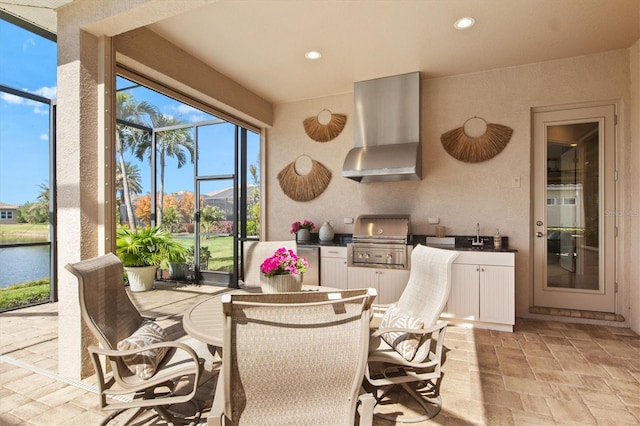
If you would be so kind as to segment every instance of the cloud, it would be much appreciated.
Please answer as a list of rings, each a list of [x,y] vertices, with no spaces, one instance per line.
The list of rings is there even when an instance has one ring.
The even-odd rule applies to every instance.
[[[33,112],[36,114],[48,114],[49,110],[48,105],[19,96],[3,92],[0,95],[0,99],[10,104],[30,106],[34,107]],[[55,99],[57,94],[57,86],[50,87],[44,86],[33,91],[22,89],[26,92],[35,94],[48,99]]]
[[[36,45],[35,40],[32,38],[28,38],[23,44],[23,51],[25,51],[29,50],[30,47],[35,47]]]
[[[12,104],[21,105],[26,103],[26,99],[21,97],[16,96],[8,93],[4,92],[0,93],[0,99],[1,99],[10,104]]]
[[[171,106],[170,110],[171,109],[177,112],[180,117],[185,117],[184,121],[191,123],[195,123],[197,122],[211,120],[213,117],[209,115],[198,109],[186,104],[181,104],[177,106]]]
[[[184,114],[188,114],[201,113],[201,111],[186,104],[181,104],[176,108],[179,113]]]
[[[57,86],[49,87],[44,86],[35,90],[33,93],[46,98],[51,99],[55,99],[57,95]]]
[[[49,140],[49,135],[47,134],[40,134],[39,139],[45,141]]]

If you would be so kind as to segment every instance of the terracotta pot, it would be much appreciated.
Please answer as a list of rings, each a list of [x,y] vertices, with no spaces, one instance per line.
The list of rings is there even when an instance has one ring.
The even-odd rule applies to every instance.
[[[267,277],[261,274],[261,289],[263,293],[299,292],[302,288],[302,274],[293,275],[289,274],[284,275],[276,275],[272,277]]]

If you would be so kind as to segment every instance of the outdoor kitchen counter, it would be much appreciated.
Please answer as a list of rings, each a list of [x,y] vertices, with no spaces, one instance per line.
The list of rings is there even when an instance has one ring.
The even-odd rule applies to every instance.
[[[514,253],[517,252],[517,249],[509,248],[508,237],[502,237],[502,247],[499,249],[494,248],[493,243],[493,237],[489,236],[480,236],[485,245],[478,247],[471,246],[471,242],[476,236],[450,236],[455,239],[455,244],[439,244],[427,243],[427,238],[432,236],[413,234],[409,240],[409,244],[415,246],[419,244],[425,245],[431,247],[459,251],[466,251]]]
[[[426,244],[427,235],[415,235],[410,236],[408,245],[413,246],[420,244],[436,248],[460,251],[506,252],[517,252],[517,249],[508,248],[508,237],[503,237],[503,244],[501,249],[494,249],[493,244],[492,237],[484,236],[480,237],[485,241],[488,241],[483,247],[472,247],[469,242],[474,236],[455,236],[456,241],[456,245],[442,244]],[[311,247],[332,247],[346,247],[351,241],[351,234],[337,234],[333,241],[327,242],[322,242],[318,240],[317,234],[312,234],[312,239],[308,241],[298,242],[298,246]]]

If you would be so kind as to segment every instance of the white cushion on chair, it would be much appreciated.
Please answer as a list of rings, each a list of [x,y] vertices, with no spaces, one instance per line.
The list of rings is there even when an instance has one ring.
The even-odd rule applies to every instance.
[[[151,378],[155,373],[157,367],[163,359],[169,348],[164,347],[143,351],[133,355],[123,357],[123,361],[130,371],[145,380]],[[156,343],[165,342],[169,340],[168,336],[161,326],[147,319],[132,335],[117,343],[118,350],[138,349]]]
[[[403,332],[390,332],[382,334],[383,339],[408,361],[412,361],[416,353],[421,336],[415,334]],[[423,319],[415,318],[401,312],[395,305],[391,305],[386,311],[380,323],[379,330],[394,328],[423,329],[424,325]]]

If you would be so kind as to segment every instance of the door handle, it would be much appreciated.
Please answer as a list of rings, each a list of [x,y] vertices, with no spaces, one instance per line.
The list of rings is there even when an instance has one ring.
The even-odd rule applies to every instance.
[[[539,231],[537,232],[536,233],[536,237],[540,238],[544,236],[544,233]]]

